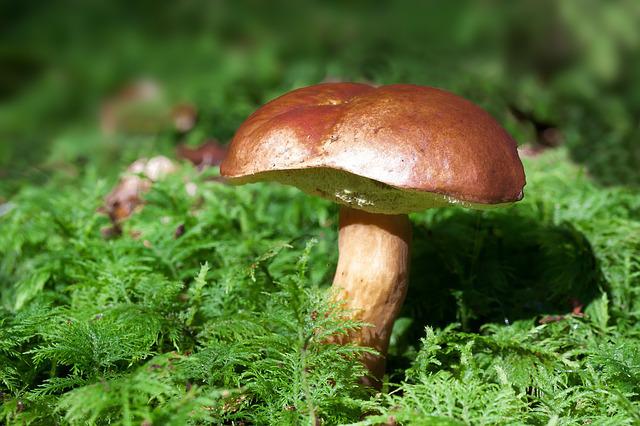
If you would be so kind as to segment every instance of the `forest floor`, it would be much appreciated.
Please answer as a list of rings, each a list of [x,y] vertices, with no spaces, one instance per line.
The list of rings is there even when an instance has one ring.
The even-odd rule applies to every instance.
[[[640,70],[640,60],[628,61],[617,32],[576,5],[558,21],[572,49],[567,64],[537,45],[558,46],[538,39],[540,17],[526,9],[486,15],[471,4],[420,12],[432,25],[416,24],[417,17],[391,4],[373,12],[362,1],[348,7],[318,2],[313,20],[301,22],[262,6],[212,3],[197,12],[156,10],[144,1],[135,7],[116,2],[66,16],[56,4],[34,12],[15,6],[16,19],[2,30],[9,47],[0,51],[0,129],[0,424],[228,424],[619,425],[640,423],[640,162],[638,117],[640,94],[631,70]],[[359,386],[361,348],[326,344],[327,336],[361,325],[344,322],[326,299],[337,259],[337,206],[276,183],[232,187],[220,181],[217,167],[198,168],[175,154],[177,145],[197,146],[208,140],[229,141],[238,125],[259,105],[295,87],[335,80],[387,83],[400,82],[438,86],[467,97],[490,111],[518,139],[527,177],[524,200],[509,207],[487,211],[436,209],[410,215],[415,231],[409,294],[393,331],[384,387],[379,392]],[[114,229],[104,201],[133,160],[165,154],[180,168],[152,185],[140,206]],[[640,12],[608,8],[617,29],[637,31]],[[177,105],[191,105],[198,116],[193,125],[178,129],[169,118]],[[502,37],[516,30],[529,55],[500,49]],[[154,93],[129,103],[125,95],[142,82]],[[390,13],[402,23],[385,35],[376,30]],[[604,40],[598,51],[579,48],[585,40]],[[104,116],[109,104],[120,114],[111,122]],[[178,21],[195,23],[178,31],[171,25]]]

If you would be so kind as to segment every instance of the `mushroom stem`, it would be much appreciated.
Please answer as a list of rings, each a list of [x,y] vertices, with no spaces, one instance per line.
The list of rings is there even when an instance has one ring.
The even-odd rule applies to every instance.
[[[373,381],[363,378],[365,384],[379,387],[384,374],[386,357],[391,332],[394,321],[405,299],[409,275],[410,249],[412,232],[411,225],[407,215],[390,215],[371,213],[342,206],[340,213],[339,234],[339,259],[333,283],[333,299],[346,308],[353,319],[372,324],[372,327],[365,327],[351,332],[339,341],[344,342],[348,341],[376,349],[381,355],[364,354],[363,362],[370,371]]]

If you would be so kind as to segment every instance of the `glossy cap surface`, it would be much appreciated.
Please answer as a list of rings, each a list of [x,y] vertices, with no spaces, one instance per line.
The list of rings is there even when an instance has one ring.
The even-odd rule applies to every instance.
[[[521,199],[525,178],[514,140],[487,112],[457,95],[435,88],[412,85],[393,85],[377,87],[353,83],[327,83],[294,90],[266,104],[251,115],[239,128],[229,148],[228,154],[221,167],[221,173],[233,183],[240,183],[271,180],[296,186],[303,190],[355,208],[382,213],[406,213],[436,206],[459,203],[472,207],[515,202]]]

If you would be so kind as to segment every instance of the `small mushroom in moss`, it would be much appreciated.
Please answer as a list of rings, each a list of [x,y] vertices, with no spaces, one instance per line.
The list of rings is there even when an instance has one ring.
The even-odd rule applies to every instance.
[[[373,325],[351,333],[346,339],[377,350],[380,355],[366,355],[363,361],[371,373],[368,383],[378,387],[384,374],[386,355],[393,323],[401,308],[407,291],[412,233],[408,213],[453,205],[479,209],[510,204],[522,199],[525,176],[513,139],[487,112],[467,100],[441,89],[403,84],[375,87],[366,84],[344,83],[327,83],[295,90],[267,103],[251,115],[239,128],[221,166],[221,173],[231,183],[240,184],[261,181],[274,181],[295,186],[308,193],[324,197],[341,205],[339,227],[339,259],[333,283],[333,297],[344,305],[355,318]]]

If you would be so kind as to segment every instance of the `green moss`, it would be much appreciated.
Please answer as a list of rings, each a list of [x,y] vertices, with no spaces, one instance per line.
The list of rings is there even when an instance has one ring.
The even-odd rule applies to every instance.
[[[322,344],[325,336],[357,325],[342,323],[323,298],[336,261],[336,207],[285,186],[264,184],[236,187],[225,186],[188,167],[154,186],[143,210],[126,222],[123,236],[106,240],[99,231],[108,221],[95,211],[109,185],[89,171],[77,183],[26,188],[11,200],[15,207],[0,219],[0,284],[2,303],[0,336],[2,415],[7,423],[139,423],[143,421],[295,423],[317,418],[332,424],[359,421],[372,424],[391,415],[406,424],[427,424],[441,417],[472,424],[544,424],[553,419],[569,423],[586,421],[632,423],[637,416],[637,334],[640,232],[638,195],[622,188],[603,189],[590,182],[560,151],[526,162],[529,183],[526,200],[508,209],[480,212],[452,208],[413,215],[416,233],[410,294],[394,334],[389,365],[391,395],[375,397],[357,385],[362,369],[356,360],[359,349]],[[586,316],[570,316],[573,298],[585,306]],[[187,195],[184,180],[193,180],[198,188],[196,196]],[[546,315],[561,315],[556,322],[538,323]],[[176,238],[175,229],[183,224],[185,233]],[[423,327],[456,324],[435,329]]]

